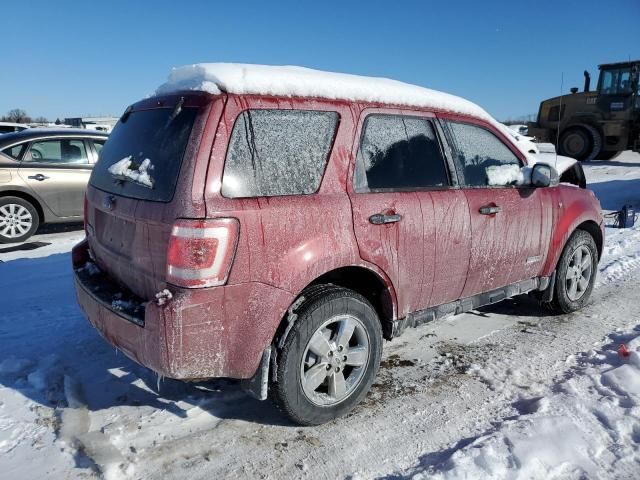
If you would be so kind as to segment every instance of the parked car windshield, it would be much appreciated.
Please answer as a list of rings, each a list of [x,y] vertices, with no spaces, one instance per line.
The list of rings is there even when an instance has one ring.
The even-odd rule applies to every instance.
[[[91,185],[104,191],[123,196],[145,200],[165,202],[172,201],[185,150],[198,109],[194,108],[184,108],[177,112],[173,107],[147,110],[135,111],[123,117],[116,126],[99,154],[99,159],[93,171],[90,181]]]

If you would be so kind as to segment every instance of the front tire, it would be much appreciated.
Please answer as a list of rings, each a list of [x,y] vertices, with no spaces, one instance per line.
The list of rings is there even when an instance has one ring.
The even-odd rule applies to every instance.
[[[602,149],[602,138],[600,134],[595,128],[588,125],[581,125],[578,127],[571,127],[562,133],[558,147],[558,151],[562,155],[574,158],[580,161],[589,161],[595,159]]]
[[[302,425],[318,425],[332,420],[349,412],[365,397],[373,382],[379,367],[382,350],[382,334],[380,322],[376,311],[364,297],[350,290],[333,286],[320,286],[303,295],[305,299],[296,312],[297,318],[278,353],[276,379],[271,388],[276,405],[293,421]]]
[[[587,302],[594,287],[598,262],[598,251],[593,237],[587,232],[583,230],[576,230],[567,243],[559,261],[556,271],[556,279],[553,298],[549,306],[555,313],[570,313],[581,309]]]
[[[18,197],[7,196],[0,198],[0,244],[13,243],[17,243],[25,241],[35,233],[39,225],[39,217],[35,208],[30,202]]]

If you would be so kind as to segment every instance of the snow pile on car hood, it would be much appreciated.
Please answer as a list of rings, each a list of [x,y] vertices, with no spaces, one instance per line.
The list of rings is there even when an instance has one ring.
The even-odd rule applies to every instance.
[[[573,158],[555,154],[556,153],[540,153],[536,154],[527,154],[528,164],[531,167],[537,163],[545,163],[554,167],[560,175],[575,165],[578,161]]]
[[[374,102],[430,108],[479,117],[494,122],[496,121],[483,109],[472,102],[457,96],[391,79],[322,71],[298,66],[278,66],[226,63],[200,63],[173,68],[167,81],[157,89],[156,94],[163,94],[181,90],[200,90],[215,94],[224,93],[269,95],[291,97],[312,97],[339,100]]]
[[[556,154],[554,145],[549,143],[537,143],[533,141],[533,137],[529,137],[518,133],[508,126],[500,123],[495,124],[527,158],[528,165],[532,166],[536,163],[546,163],[554,167],[560,175],[577,163],[576,159]]]

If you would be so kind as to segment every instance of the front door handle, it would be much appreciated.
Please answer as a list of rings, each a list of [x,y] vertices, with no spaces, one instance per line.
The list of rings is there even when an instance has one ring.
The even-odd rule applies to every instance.
[[[50,178],[51,177],[46,176],[42,174],[36,174],[38,175],[28,176],[29,179],[31,179],[39,181],[43,181]]]
[[[399,222],[403,217],[399,214],[385,214],[380,213],[369,216],[369,222],[375,225],[380,225],[394,223]]]
[[[485,215],[494,215],[501,212],[501,208],[499,206],[491,205],[486,205],[488,206],[484,206],[479,209],[479,213]]]

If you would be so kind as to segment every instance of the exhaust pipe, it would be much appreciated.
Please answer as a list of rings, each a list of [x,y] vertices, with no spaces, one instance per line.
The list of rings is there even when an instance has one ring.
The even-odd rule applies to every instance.
[[[589,72],[585,70],[584,73],[585,80],[584,81],[584,92],[589,92],[590,90],[590,76]]]

